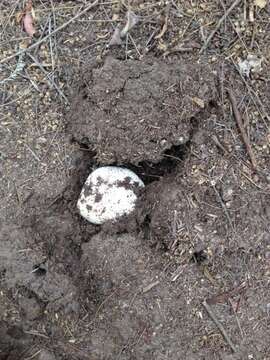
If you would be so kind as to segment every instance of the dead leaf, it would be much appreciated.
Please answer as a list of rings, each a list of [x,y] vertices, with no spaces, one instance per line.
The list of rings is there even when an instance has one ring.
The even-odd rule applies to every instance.
[[[26,5],[24,11],[24,15],[22,19],[23,27],[26,33],[32,38],[36,31],[34,25],[34,10],[32,4],[32,0],[29,0]]]
[[[118,21],[119,19],[119,14],[118,13],[114,13],[112,17],[112,21]]]
[[[26,12],[30,12],[31,11],[33,7],[32,4],[32,0],[28,0],[28,2],[26,3],[24,11]]]
[[[267,4],[267,0],[254,0],[254,4],[260,8],[261,9],[265,8]]]
[[[23,20],[24,13],[23,11],[19,11],[15,16],[15,19],[17,24],[21,24],[22,22],[22,18]]]
[[[31,13],[27,12],[23,18],[23,26],[25,31],[28,35],[32,37],[35,33],[35,29],[33,23],[33,19]]]
[[[163,39],[160,39],[158,44],[157,47],[160,51],[162,51],[166,52],[168,49],[167,43],[166,45],[162,40]]]
[[[213,277],[207,267],[208,266],[203,266],[203,273],[206,278],[215,286],[217,286],[217,282]]]
[[[164,18],[164,22],[162,28],[160,32],[155,38],[156,39],[161,39],[166,32],[168,28],[168,22],[170,7],[171,6],[170,3],[169,3],[166,8],[165,13],[166,11],[166,14]]]

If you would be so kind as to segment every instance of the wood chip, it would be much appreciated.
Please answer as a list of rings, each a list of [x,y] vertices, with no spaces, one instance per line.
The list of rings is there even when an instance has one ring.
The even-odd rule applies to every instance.
[[[159,280],[156,281],[150,284],[144,288],[143,287],[142,293],[145,293],[151,290],[151,289],[159,284]]]
[[[199,107],[203,109],[205,106],[205,104],[203,100],[197,97],[193,97],[192,99],[195,104],[199,106]]]

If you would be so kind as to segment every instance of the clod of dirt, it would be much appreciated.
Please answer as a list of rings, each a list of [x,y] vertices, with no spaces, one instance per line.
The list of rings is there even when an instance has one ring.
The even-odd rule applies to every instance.
[[[28,336],[24,334],[22,329],[18,326],[11,326],[7,323],[3,321],[0,321],[0,360],[13,360],[22,359],[22,355],[25,354],[27,348],[31,348],[31,342]]]
[[[111,166],[109,166],[96,169],[90,174],[82,190],[78,203],[78,208],[81,214],[85,219],[94,224],[102,224],[108,221],[114,221],[123,216],[129,215],[134,210],[137,198],[137,194],[144,185],[140,178],[135,173],[128,169]]]
[[[66,264],[61,263],[61,252],[57,251],[57,258],[54,265],[51,259],[55,256],[56,249],[58,246],[58,237],[57,230],[62,233],[58,235],[64,237],[65,243],[68,243],[68,233],[76,227],[66,224],[64,218],[55,219],[45,218],[34,224],[32,228],[21,228],[7,225],[0,228],[0,272],[4,274],[2,281],[10,292],[14,300],[18,302],[22,310],[22,314],[26,319],[31,321],[42,315],[42,309],[57,311],[64,307],[66,313],[77,313],[79,305],[78,302],[78,293],[66,269],[62,271],[61,267],[65,266],[71,258],[74,264],[76,260],[74,248],[65,253],[65,250],[62,251]],[[41,276],[36,273],[34,265],[42,263],[46,258],[48,270],[45,275]],[[48,254],[42,251],[43,235],[45,236],[45,231],[47,236],[46,240],[50,248]],[[51,231],[50,227],[50,219],[54,224],[55,228]],[[72,267],[69,262],[68,268],[72,271]],[[61,249],[65,248],[61,243]],[[52,231],[54,234],[54,239],[52,236]],[[76,269],[78,269],[77,262]]]
[[[214,75],[206,64],[190,64],[180,61],[173,64],[169,64],[155,60],[122,62],[109,57],[101,68],[94,67],[85,69],[72,99],[71,109],[67,116],[68,120],[68,130],[76,141],[87,146],[96,152],[97,161],[103,164],[110,164],[115,163],[122,164],[129,163],[135,165],[142,161],[150,161],[156,163],[162,160],[164,152],[174,146],[187,143],[191,135],[193,118],[199,118],[200,114],[215,97]]]
[[[151,239],[151,245],[157,245],[167,250],[172,248],[177,240],[179,235],[177,231],[190,221],[189,216],[196,217],[195,211],[191,214],[187,212],[188,205],[186,197],[188,190],[183,182],[179,181],[175,175],[165,177],[158,182],[150,184],[141,199],[141,205],[137,212],[138,222],[142,222],[144,227],[145,237]]]
[[[42,315],[42,310],[40,305],[35,297],[30,298],[23,296],[21,297],[20,297],[18,302],[19,302],[20,309],[22,310],[22,315],[28,320],[32,321],[38,318]]]

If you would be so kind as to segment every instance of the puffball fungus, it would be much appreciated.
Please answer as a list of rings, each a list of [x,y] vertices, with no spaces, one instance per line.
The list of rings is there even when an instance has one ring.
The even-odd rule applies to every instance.
[[[144,187],[144,183],[142,181],[135,173],[128,169],[114,166],[106,166],[97,169],[92,172],[87,179],[82,190],[78,201],[77,206],[82,217],[94,224],[102,224],[108,221],[117,221],[121,216],[130,214],[134,210],[137,198],[138,190]]]

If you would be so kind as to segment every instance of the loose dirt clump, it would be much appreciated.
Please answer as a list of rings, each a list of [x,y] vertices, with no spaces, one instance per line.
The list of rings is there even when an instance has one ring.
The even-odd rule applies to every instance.
[[[142,62],[129,60],[125,62],[108,57],[102,67],[85,68],[74,95],[70,111],[67,115],[68,119],[68,130],[79,144],[83,144],[96,151],[97,162],[101,164],[110,164],[115,163],[122,164],[129,163],[135,165],[143,161],[159,162],[163,157],[163,153],[173,146],[187,143],[190,139],[192,128],[191,118],[200,117],[199,113],[215,98],[215,88],[213,72],[206,64],[189,64],[184,62],[168,63],[155,60]]]
[[[24,334],[22,328],[18,326],[10,326],[6,321],[0,321],[0,360],[14,360],[22,358],[27,355],[27,348],[31,347],[32,343],[30,337]]]

